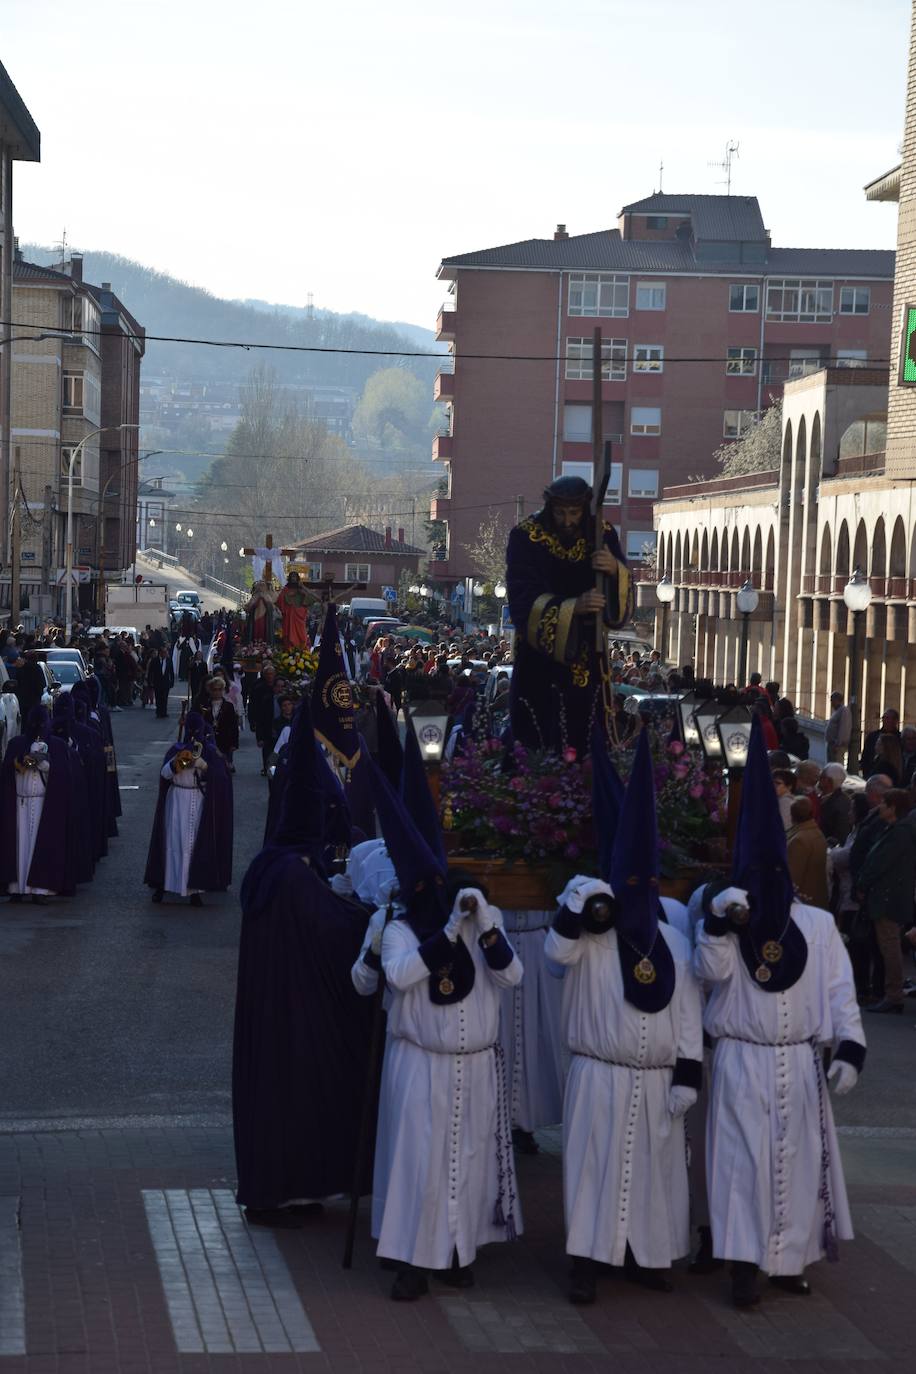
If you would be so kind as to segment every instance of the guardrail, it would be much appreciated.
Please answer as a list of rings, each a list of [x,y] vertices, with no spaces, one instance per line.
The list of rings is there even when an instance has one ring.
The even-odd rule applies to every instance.
[[[247,595],[243,589],[227,583],[209,574],[198,575],[194,574],[195,580],[199,581],[206,588],[225,596],[241,605]],[[164,563],[169,566],[184,569],[184,565],[180,563],[177,557],[155,548],[149,547],[139,552],[149,561]]]

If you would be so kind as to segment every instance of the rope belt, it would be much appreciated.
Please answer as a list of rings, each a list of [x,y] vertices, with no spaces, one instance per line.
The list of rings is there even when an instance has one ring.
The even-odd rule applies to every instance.
[[[659,1071],[664,1070],[671,1070],[675,1069],[675,1064],[648,1065],[610,1059],[578,1050],[572,1050],[573,1056],[586,1058],[615,1067],[622,1067],[633,1070]]]
[[[459,1049],[451,1050],[434,1048],[420,1043],[405,1035],[393,1035],[392,1039],[405,1041],[426,1052],[447,1057],[452,1057],[478,1055],[493,1052],[498,1048],[498,1044],[491,1044],[478,1049]]]
[[[784,1048],[802,1045],[809,1045],[813,1043],[810,1037],[788,1042],[767,1042],[728,1033],[716,1037],[716,1041],[731,1040],[743,1043],[750,1044],[766,1048]]]

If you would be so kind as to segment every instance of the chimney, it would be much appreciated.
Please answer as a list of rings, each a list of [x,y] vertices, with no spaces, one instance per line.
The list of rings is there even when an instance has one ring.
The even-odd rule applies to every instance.
[[[569,235],[565,224],[558,224],[553,237],[555,241],[568,239]]]
[[[70,266],[70,277],[76,282],[81,283],[83,278],[83,254],[71,253]]]
[[[385,549],[389,551],[392,547],[392,531],[391,527],[386,527],[385,534]]]
[[[101,290],[109,292],[111,291],[111,282],[101,282]]]
[[[404,530],[401,526],[398,529],[398,540],[399,544],[403,545],[404,541]]]

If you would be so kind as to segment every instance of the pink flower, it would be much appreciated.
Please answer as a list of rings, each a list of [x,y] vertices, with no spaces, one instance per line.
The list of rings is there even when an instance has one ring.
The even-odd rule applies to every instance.
[[[576,748],[569,747],[564,750],[562,757],[564,761],[568,763],[572,763],[576,762],[577,756]]]
[[[517,792],[523,790],[525,786],[525,779],[518,776],[516,776],[510,779],[509,784],[510,789]]]
[[[672,739],[667,746],[667,750],[672,756],[677,757],[684,753],[685,746],[680,740]]]
[[[687,777],[689,772],[689,767],[685,764],[676,764],[672,766],[672,772],[673,776],[679,779],[683,779]]]
[[[704,789],[702,784],[694,784],[689,789],[689,795],[694,799],[698,800],[702,798],[704,793]]]
[[[548,804],[555,809],[559,808],[562,804],[562,795],[555,793],[548,797]]]

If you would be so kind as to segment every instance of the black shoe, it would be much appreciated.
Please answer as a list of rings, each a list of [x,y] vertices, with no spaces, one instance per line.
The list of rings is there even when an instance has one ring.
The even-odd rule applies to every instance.
[[[298,1229],[302,1224],[302,1217],[296,1214],[292,1208],[281,1208],[259,1209],[246,1207],[244,1213],[247,1224],[268,1227],[275,1229]]]
[[[902,1002],[890,1002],[886,997],[876,1004],[868,1007],[865,1010],[871,1013],[889,1014],[902,1014],[904,1007]]]
[[[573,1262],[569,1295],[569,1301],[575,1305],[589,1305],[594,1303],[596,1299],[596,1269],[593,1262],[584,1258],[575,1258]]]
[[[695,1275],[703,1275],[718,1271],[724,1266],[724,1261],[715,1257],[713,1251],[711,1228],[706,1226],[700,1226],[698,1230],[700,1238],[699,1248],[688,1266],[688,1272]]]
[[[458,1261],[457,1252],[453,1257],[452,1264],[448,1270],[434,1271],[436,1279],[453,1288],[462,1289],[473,1287],[475,1282],[473,1271],[470,1266],[461,1267]]]
[[[190,905],[198,908],[203,907],[202,894],[196,893],[190,895],[189,901]]]
[[[518,1153],[528,1155],[538,1155],[539,1147],[533,1133],[519,1128],[512,1128],[512,1141],[514,1149]]]
[[[49,900],[47,896],[35,894],[32,894],[32,905],[38,905],[45,906],[49,905]]]
[[[810,1296],[811,1292],[810,1286],[803,1275],[787,1276],[769,1276],[769,1283],[783,1291],[798,1296]]]
[[[164,895],[164,890],[160,888],[153,891],[151,898],[152,902],[157,903],[162,903]]]
[[[17,893],[9,895],[8,899],[11,904],[21,904],[23,900],[22,894]]]
[[[414,1301],[428,1293],[428,1279],[425,1271],[411,1266],[402,1266],[398,1271],[391,1289],[391,1298],[395,1301]]]
[[[323,1202],[318,1201],[293,1204],[283,1209],[281,1209],[295,1216],[304,1218],[313,1217],[317,1217],[323,1215],[325,1210]]]
[[[631,1249],[628,1245],[625,1253],[624,1272],[627,1281],[644,1287],[652,1291],[665,1292],[673,1292],[673,1286],[668,1270],[648,1268],[638,1265]]]
[[[733,1305],[737,1308],[744,1309],[756,1306],[760,1301],[760,1295],[758,1285],[758,1267],[752,1263],[734,1261],[731,1267],[731,1288]]]

